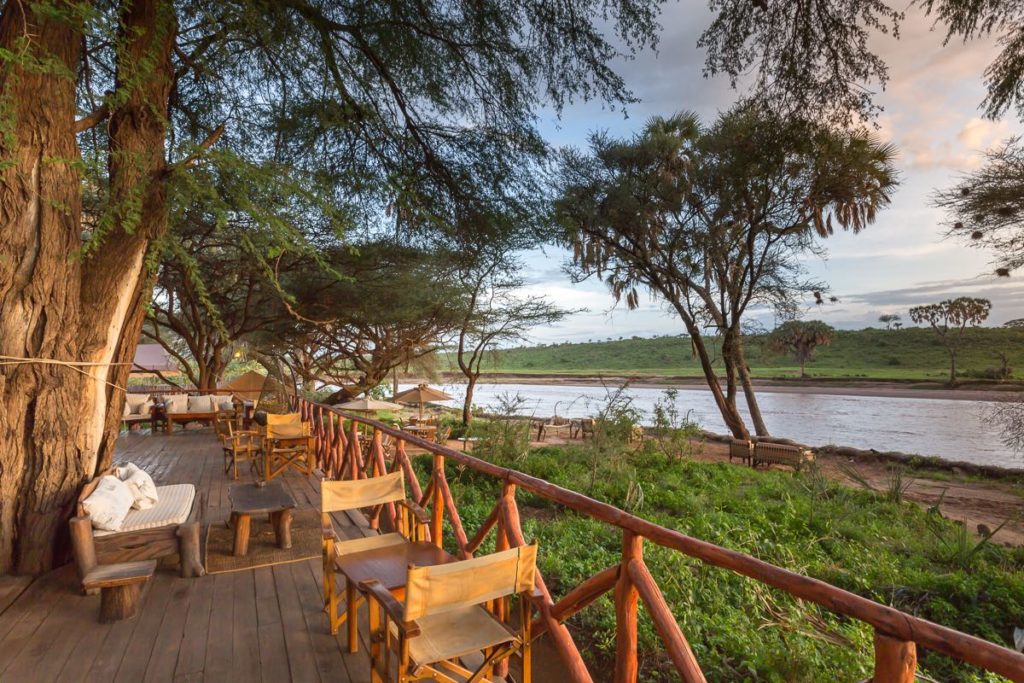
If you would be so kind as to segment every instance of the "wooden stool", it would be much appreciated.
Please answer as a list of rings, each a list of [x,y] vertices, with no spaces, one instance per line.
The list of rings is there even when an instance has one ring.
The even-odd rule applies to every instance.
[[[153,576],[157,564],[156,560],[147,560],[95,566],[83,577],[82,584],[87,591],[99,589],[101,593],[101,600],[99,620],[103,624],[133,618],[137,614],[144,584]]]

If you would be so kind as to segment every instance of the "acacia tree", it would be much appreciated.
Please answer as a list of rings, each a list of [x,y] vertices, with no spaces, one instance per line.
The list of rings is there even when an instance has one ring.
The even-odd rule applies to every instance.
[[[571,150],[564,153],[555,217],[564,230],[563,239],[573,250],[576,278],[596,275],[607,283],[614,297],[632,308],[639,304],[639,289],[644,288],[657,296],[678,316],[690,336],[704,374],[725,424],[738,439],[749,435],[735,400],[741,387],[757,433],[767,435],[743,351],[742,323],[751,306],[771,306],[790,317],[805,293],[821,301],[820,284],[806,280],[797,257],[817,250],[817,239],[832,234],[836,226],[857,232],[874,220],[877,210],[887,204],[895,182],[891,148],[862,135],[841,133],[807,122],[779,117],[770,111],[741,105],[704,129],[692,114],[653,120],[631,140],[616,140],[599,133],[592,136],[590,156]],[[708,327],[722,336],[723,387],[703,334]]]
[[[246,250],[240,247],[238,232],[205,225],[178,236],[180,246],[163,259],[158,270],[153,296],[147,309],[146,322],[142,329],[143,336],[159,344],[178,361],[189,381],[202,392],[215,389],[227,368],[234,348],[275,323],[290,317],[280,299],[279,284],[269,277],[260,263]],[[298,258],[289,258],[289,268],[316,268],[316,263]]]
[[[0,367],[0,572],[38,573],[54,565],[59,534],[79,486],[110,460],[117,433],[123,390],[169,224],[169,200],[194,169],[212,164],[236,168],[253,183],[286,174],[322,188],[324,200],[378,215],[388,206],[415,229],[433,223],[463,204],[504,211],[530,192],[533,165],[544,152],[532,112],[544,102],[560,106],[575,96],[598,96],[616,103],[631,97],[608,64],[620,53],[603,34],[611,26],[627,51],[652,44],[656,28],[657,2],[595,0],[548,8],[498,0],[464,4],[326,2],[322,0],[202,3],[186,0],[115,0],[107,3],[5,2],[0,13],[0,227],[0,353],[24,362]],[[279,237],[281,249],[304,238],[272,220],[263,225]],[[496,167],[516,182],[490,183]],[[254,202],[245,213],[261,215]]]
[[[1024,265],[1024,145],[1019,137],[1014,137],[997,148],[986,152],[985,161],[978,169],[965,174],[954,187],[935,193],[934,204],[947,211],[949,235],[966,239],[971,245],[994,250],[997,260],[995,274],[1004,277]]]
[[[965,328],[977,326],[987,319],[991,309],[991,301],[979,298],[960,297],[933,304],[925,305],[911,308],[909,312],[912,321],[919,324],[926,323],[937,333],[950,358],[950,369],[949,384],[953,386],[956,382],[956,369],[957,355],[962,344]]]
[[[528,331],[537,327],[552,324],[561,320],[572,312],[558,307],[543,297],[518,297],[513,293],[524,285],[524,279],[517,273],[519,264],[501,248],[461,272],[460,279],[467,291],[464,312],[457,332],[456,363],[467,380],[462,415],[462,424],[469,425],[472,419],[472,404],[475,387],[482,373],[485,359],[500,345],[526,340]]]
[[[897,324],[901,321],[901,316],[898,314],[884,314],[878,317],[878,321],[886,325],[886,330],[891,330]]]
[[[800,364],[800,378],[806,377],[805,367],[807,362],[813,359],[816,347],[830,345],[835,335],[835,331],[832,327],[821,321],[815,321],[789,320],[778,327],[770,334],[770,345],[777,351],[791,353]]]
[[[425,250],[389,239],[355,244],[348,248],[334,250],[325,257],[331,270],[348,274],[343,278],[333,278],[328,271],[308,272],[298,269],[282,279],[289,292],[288,305],[291,312],[258,337],[261,352],[282,362],[308,389],[318,384],[340,387],[327,402],[342,402],[356,397],[384,382],[391,372],[437,350],[457,330],[464,317],[464,291],[451,265],[453,253],[437,249]]]

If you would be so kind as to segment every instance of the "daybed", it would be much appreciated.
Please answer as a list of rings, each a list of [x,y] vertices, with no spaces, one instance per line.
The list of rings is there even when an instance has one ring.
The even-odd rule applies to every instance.
[[[103,472],[84,487],[78,499],[76,516],[69,521],[76,563],[83,579],[93,566],[154,559],[179,554],[181,576],[186,578],[206,574],[200,558],[200,535],[201,517],[205,504],[205,494],[197,495],[193,484],[175,484],[156,487],[158,500],[154,507],[144,510],[130,509],[119,531],[107,531],[94,528],[90,517],[86,514],[83,502],[96,488],[103,476],[114,473],[112,468]]]

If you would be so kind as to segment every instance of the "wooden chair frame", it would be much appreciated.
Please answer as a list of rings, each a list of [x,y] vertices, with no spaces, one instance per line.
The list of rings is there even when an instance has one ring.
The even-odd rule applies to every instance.
[[[224,471],[226,475],[233,469],[233,480],[239,480],[238,462],[250,462],[250,471],[258,473],[262,452],[259,437],[259,432],[255,430],[236,429],[238,416],[223,412],[219,412],[215,421],[215,428],[222,447],[224,458]]]
[[[342,624],[349,623],[349,649],[354,651],[354,627],[358,608],[362,602],[354,586],[346,585],[344,598],[337,590],[336,572],[334,566],[335,558],[342,554],[348,554],[345,550],[346,541],[338,538],[330,513],[367,508],[376,508],[390,503],[396,505],[396,532],[408,542],[419,542],[427,539],[428,519],[424,510],[416,503],[406,498],[403,474],[399,472],[368,479],[341,481],[322,480],[321,484],[322,570],[325,610],[328,615],[331,634],[337,634]],[[343,505],[331,504],[330,499],[332,489],[345,488],[355,491],[377,487],[384,480],[395,482],[394,492],[381,495],[352,496],[352,501]],[[343,598],[344,610],[339,609]]]
[[[407,589],[405,606],[401,603],[377,581],[364,582],[361,587],[369,597],[369,619],[371,658],[371,683],[382,683],[390,680],[392,655],[397,656],[398,664],[395,681],[401,683],[427,678],[444,683],[496,683],[495,670],[503,662],[518,652],[522,652],[523,668],[522,683],[532,683],[531,642],[532,605],[534,600],[543,597],[533,585],[534,569],[532,565],[527,585],[520,585],[499,597],[482,600],[478,605],[485,608],[491,617],[509,632],[509,641],[483,650],[483,662],[474,670],[469,670],[459,658],[432,662],[412,662],[410,658],[410,640],[424,633],[421,624],[406,618],[410,594]],[[519,595],[519,630],[514,630],[499,617],[504,614],[511,614],[509,600],[512,595]],[[536,543],[468,561],[480,562],[532,550],[531,555],[535,559]],[[412,574],[432,569],[411,567],[409,585],[413,583]],[[392,622],[397,632],[397,638],[392,635]],[[447,570],[455,565],[446,565]]]
[[[312,475],[315,461],[315,445],[309,422],[302,421],[299,413],[284,415],[267,414],[268,421],[262,440],[263,466],[263,478],[268,482],[291,467],[308,476]],[[301,435],[285,431],[276,435],[274,430],[301,425]],[[283,417],[292,417],[291,421],[276,420]]]

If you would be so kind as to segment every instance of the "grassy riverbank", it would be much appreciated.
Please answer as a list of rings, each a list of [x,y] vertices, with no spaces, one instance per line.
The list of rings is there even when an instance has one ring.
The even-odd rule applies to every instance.
[[[1024,625],[1024,550],[981,545],[960,526],[910,503],[838,485],[815,473],[757,472],[745,467],[666,457],[654,447],[610,457],[587,446],[542,447],[505,464],[631,511],[660,524],[830,582],[857,593],[937,622],[1007,645],[1011,643],[1013,627]],[[733,573],[713,568],[648,543],[645,558],[710,680],[806,681],[860,680],[870,675],[872,640],[871,628],[846,620]],[[550,506],[545,500],[519,493],[526,537],[540,540],[540,567],[556,595],[619,560],[621,538],[606,526]],[[597,670],[610,672],[614,648],[614,613],[607,595],[572,619],[570,626]],[[467,528],[472,534],[492,508],[501,483],[468,470],[452,472],[452,489]],[[649,620],[641,615],[642,680],[674,680]],[[921,671],[937,681],[1000,681],[937,655],[921,653]]]
[[[689,338],[664,336],[549,345],[505,350],[497,354],[488,372],[511,373],[586,375],[615,374],[696,377],[701,375],[699,363],[693,358]],[[922,327],[894,331],[871,329],[856,331],[839,331],[833,343],[818,350],[816,357],[807,367],[808,375],[819,378],[895,380],[946,380],[949,372],[949,358],[934,332]],[[1002,365],[1001,353],[1005,354],[1014,378],[1024,378],[1024,330],[1000,328],[967,329],[958,364],[964,378],[990,378]],[[747,339],[747,358],[754,376],[761,378],[797,378],[800,366],[790,358],[770,351],[763,336],[752,336]]]

